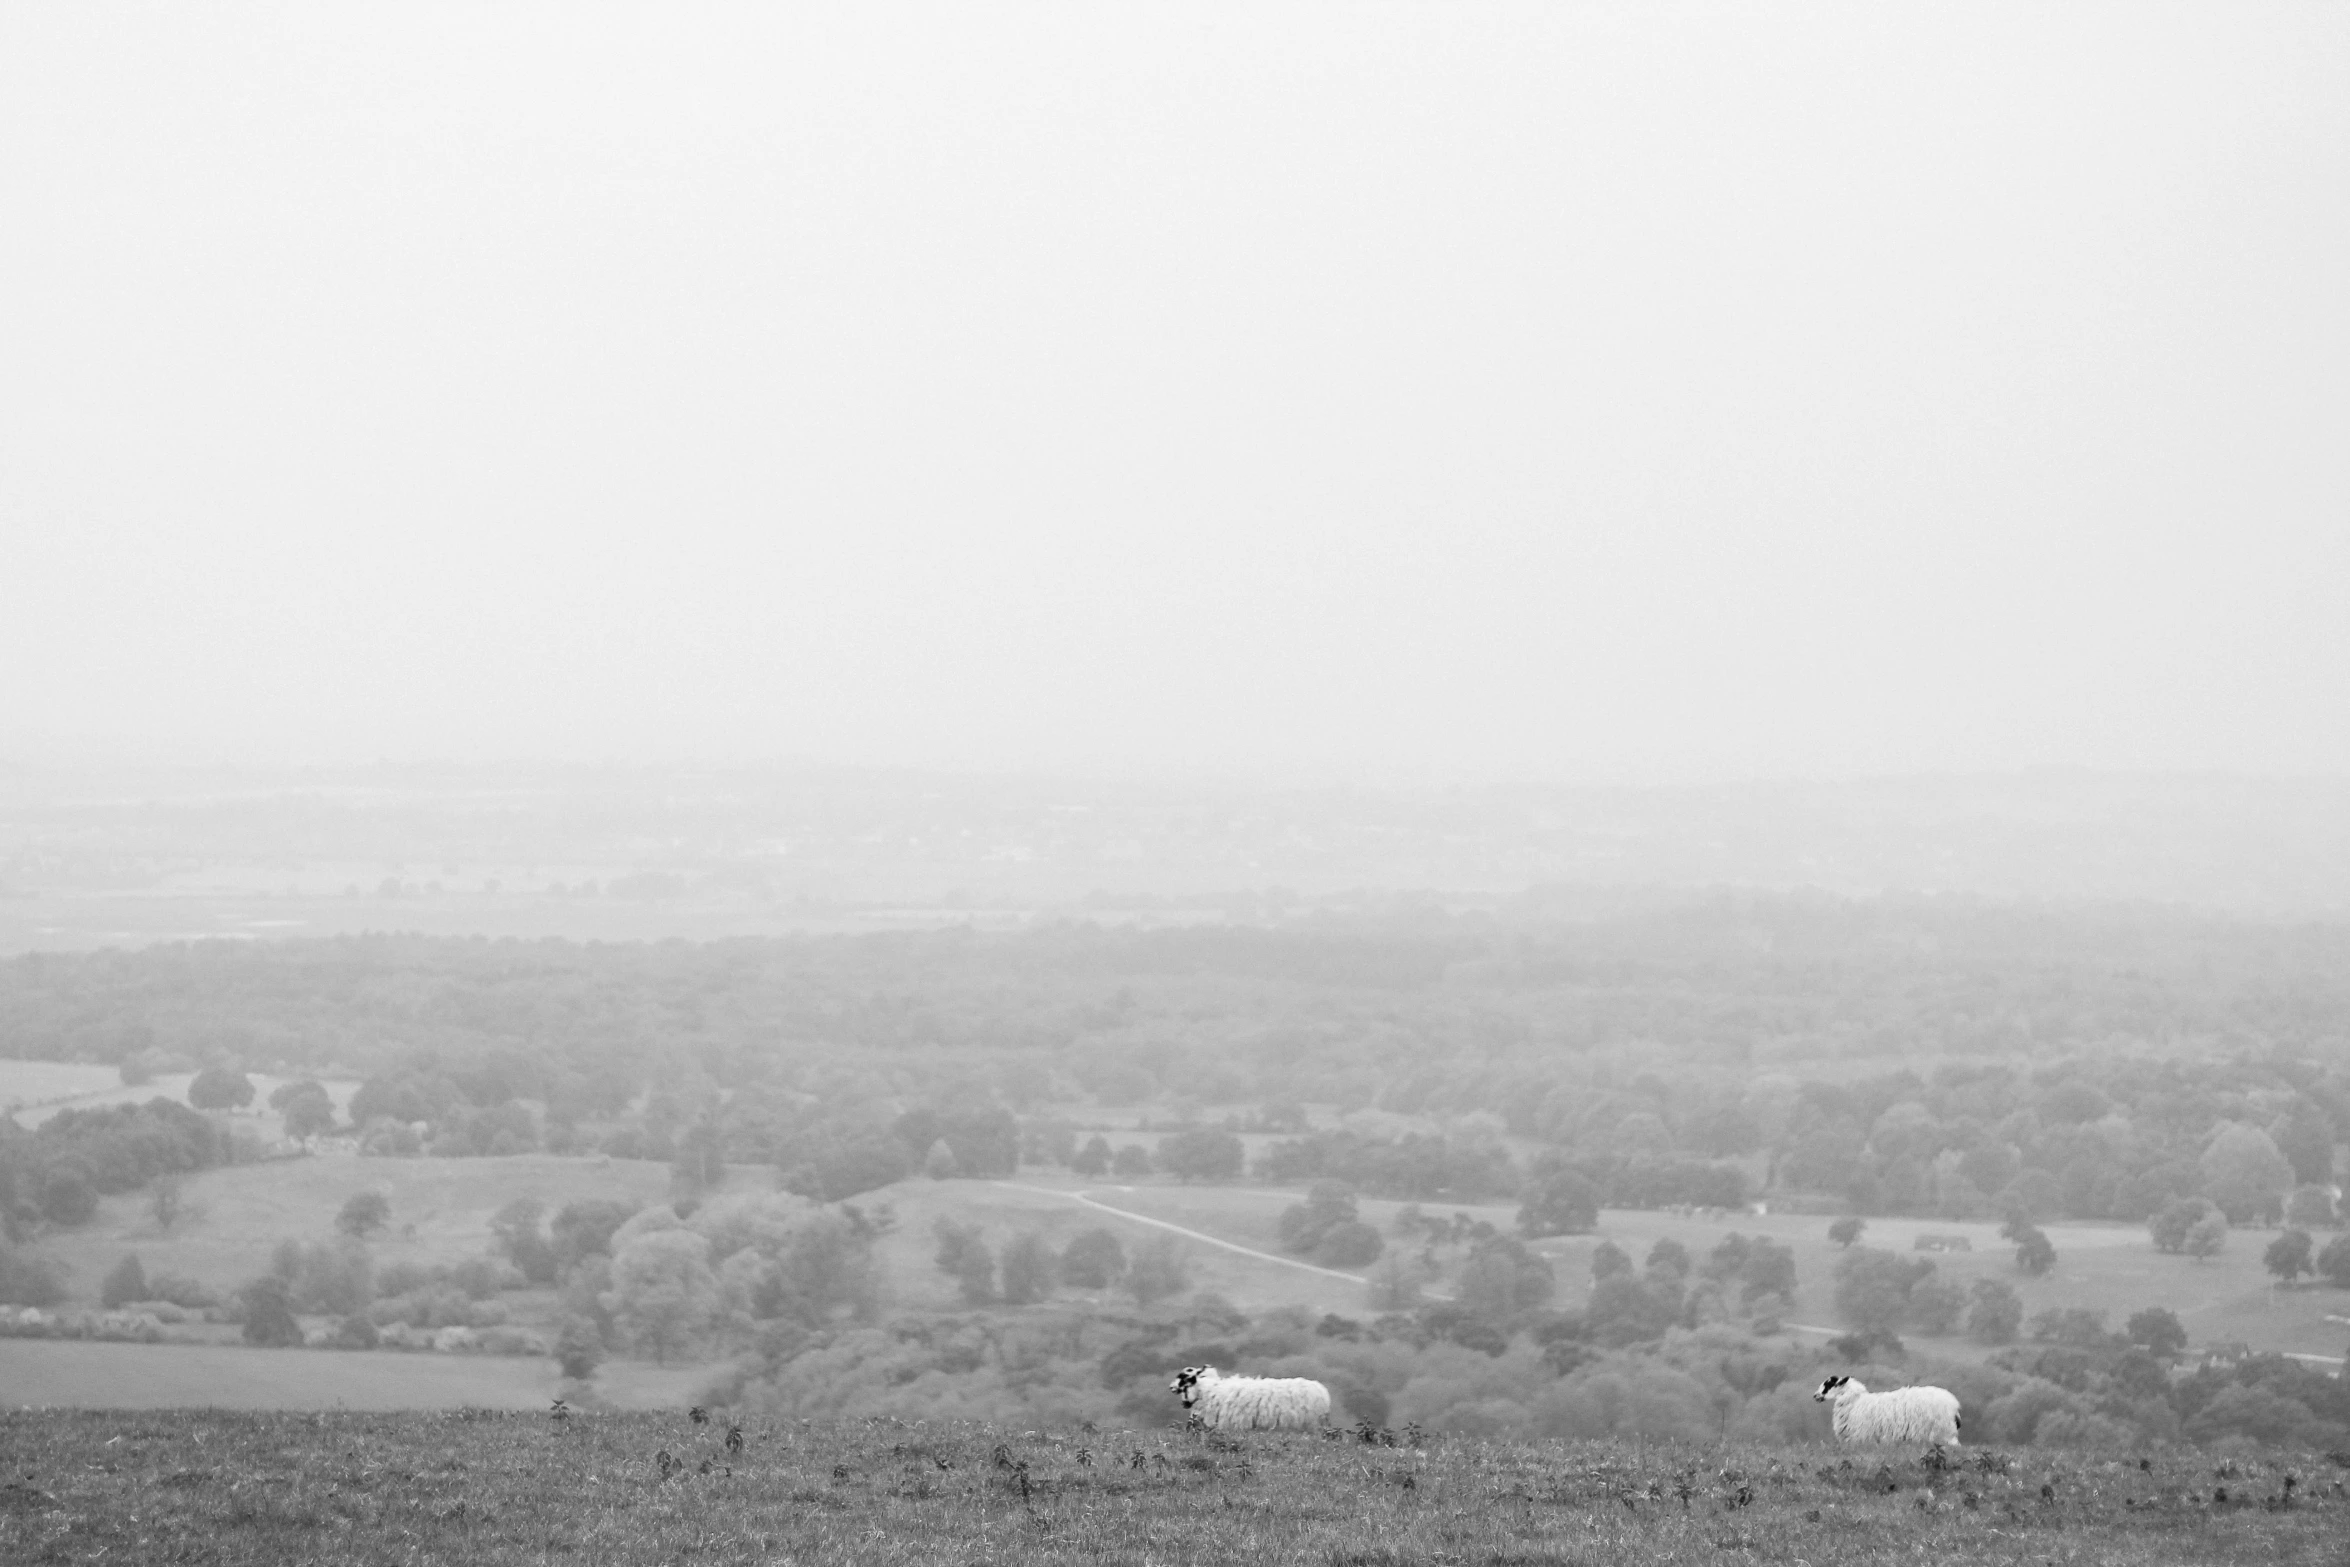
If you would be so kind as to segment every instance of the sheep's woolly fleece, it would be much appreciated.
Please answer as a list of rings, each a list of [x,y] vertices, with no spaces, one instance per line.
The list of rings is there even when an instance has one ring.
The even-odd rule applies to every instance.
[[[1955,1395],[1940,1387],[1918,1386],[1871,1394],[1862,1383],[1844,1376],[1830,1376],[1814,1394],[1815,1401],[1832,1402],[1834,1432],[1839,1440],[1848,1443],[1935,1443],[1959,1446],[1960,1404]]]
[[[1330,1393],[1320,1382],[1302,1378],[1269,1378],[1224,1375],[1212,1367],[1183,1367],[1169,1388],[1209,1427],[1221,1430],[1251,1430],[1316,1429],[1324,1423],[1331,1408]]]

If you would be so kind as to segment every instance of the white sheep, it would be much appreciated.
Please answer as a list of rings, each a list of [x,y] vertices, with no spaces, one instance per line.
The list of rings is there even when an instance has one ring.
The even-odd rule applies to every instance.
[[[1331,1399],[1327,1388],[1318,1381],[1301,1378],[1271,1378],[1226,1375],[1211,1367],[1183,1367],[1169,1388],[1208,1427],[1221,1430],[1286,1429],[1318,1429],[1330,1415]]]
[[[1813,1396],[1816,1402],[1832,1402],[1834,1435],[1842,1442],[1885,1444],[1914,1442],[1960,1446],[1960,1402],[1953,1393],[1939,1387],[1915,1386],[1871,1394],[1861,1382],[1840,1375],[1827,1377]]]

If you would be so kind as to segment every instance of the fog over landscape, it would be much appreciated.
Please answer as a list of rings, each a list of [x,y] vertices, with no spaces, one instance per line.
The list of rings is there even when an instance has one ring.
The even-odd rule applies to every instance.
[[[1299,5],[9,8],[0,32],[0,1560],[1194,1561],[2041,1560],[2323,1562],[2350,1500],[2350,1024],[2350,11],[2316,6]]]

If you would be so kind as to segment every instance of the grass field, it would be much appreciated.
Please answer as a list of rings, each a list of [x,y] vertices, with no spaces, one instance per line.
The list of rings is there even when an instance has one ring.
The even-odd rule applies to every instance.
[[[63,1109],[87,1110],[122,1104],[142,1104],[159,1097],[186,1103],[194,1072],[164,1073],[136,1086],[122,1083],[116,1068],[66,1063],[0,1060],[0,1114],[10,1115],[22,1126],[34,1128]],[[283,1136],[283,1118],[268,1106],[269,1095],[294,1079],[260,1073],[249,1073],[255,1092],[252,1103],[228,1114],[230,1125],[244,1128],[271,1142]],[[349,1104],[361,1084],[358,1079],[331,1078],[319,1080],[339,1116],[347,1116]]]
[[[0,1115],[13,1115],[30,1107],[51,1105],[102,1092],[120,1085],[119,1073],[112,1067],[88,1064],[0,1059]]]
[[[323,1156],[214,1169],[186,1181],[183,1194],[192,1211],[166,1234],[156,1227],[140,1192],[104,1199],[96,1221],[43,1240],[41,1252],[68,1270],[68,1285],[85,1305],[94,1301],[103,1276],[127,1250],[137,1252],[147,1272],[182,1273],[225,1293],[267,1269],[272,1250],[283,1239],[327,1240],[343,1202],[363,1191],[383,1191],[391,1205],[390,1229],[371,1244],[379,1266],[398,1259],[442,1264],[481,1254],[493,1240],[489,1219],[504,1203],[521,1196],[536,1196],[552,1209],[575,1199],[606,1198],[645,1206],[669,1194],[669,1167],[655,1162],[524,1155],[492,1159],[385,1159]]]
[[[2350,1328],[2326,1321],[2328,1313],[2350,1316],[2350,1293],[2323,1287],[2277,1290],[2259,1261],[2272,1232],[2235,1232],[2221,1255],[2205,1263],[2156,1252],[2143,1226],[2052,1225],[2047,1230],[2060,1255],[2056,1269],[2039,1280],[2021,1274],[1994,1224],[1966,1224],[1935,1220],[1871,1219],[1861,1242],[1911,1255],[1918,1234],[1965,1235],[1973,1251],[1934,1254],[1940,1275],[1963,1285],[1983,1276],[2004,1279],[2015,1287],[2028,1312],[2075,1307],[2105,1310],[2117,1329],[2131,1312],[2159,1304],[2178,1313],[2197,1343],[2243,1341],[2256,1349],[2341,1357]],[[1609,1240],[1640,1260],[1659,1239],[1676,1239],[1699,1258],[1730,1231],[1770,1237],[1793,1248],[1801,1285],[1788,1322],[1840,1327],[1833,1303],[1835,1266],[1841,1250],[1826,1239],[1827,1218],[1777,1215],[1704,1220],[1651,1211],[1607,1210],[1595,1234],[1539,1241],[1535,1248],[1551,1259],[1560,1283],[1559,1305],[1574,1307],[1589,1294],[1591,1253]],[[1260,1187],[1197,1187],[1067,1182],[1095,1201],[1275,1252],[1279,1212],[1303,1194]],[[1515,1205],[1428,1204],[1439,1218],[1461,1210],[1510,1231]],[[1361,1216],[1386,1232],[1400,1203],[1364,1200]],[[1973,1357],[1989,1352],[1956,1339],[1915,1341],[1940,1353]],[[1350,1304],[1327,1308],[1359,1312],[1363,1292],[1355,1290]],[[1348,1287],[1330,1280],[1329,1299],[1345,1297]],[[1022,1175],[1023,1182],[1055,1185],[1052,1177]]]
[[[412,1410],[475,1407],[523,1410],[544,1409],[560,1390],[555,1362],[542,1357],[498,1357],[14,1339],[0,1339],[0,1404],[23,1408],[147,1409],[204,1408],[263,1410]],[[620,1409],[683,1408],[708,1375],[708,1368],[607,1360],[596,1372],[595,1397]]]
[[[1819,1448],[1642,1449],[1616,1444],[1438,1445],[1426,1452],[1296,1436],[1214,1440],[1184,1433],[1043,1435],[978,1427],[876,1424],[750,1428],[731,1452],[722,1424],[693,1425],[680,1412],[550,1417],[467,1411],[456,1414],[0,1413],[0,1447],[11,1459],[0,1493],[0,1558],[13,1564],[90,1563],[598,1563],[1155,1564],[1308,1564],[1312,1567],[1754,1561],[1822,1566],[1898,1560],[2131,1567],[2168,1563],[2339,1564],[2350,1524],[2341,1471],[2324,1462],[2240,1462],[2221,1475],[2200,1455],[2095,1463],[1962,1451],[1951,1468],[1913,1450],[1847,1456]]]

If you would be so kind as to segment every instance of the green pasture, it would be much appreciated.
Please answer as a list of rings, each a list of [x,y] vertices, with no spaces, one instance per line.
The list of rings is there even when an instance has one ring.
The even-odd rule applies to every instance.
[[[335,1235],[334,1219],[350,1196],[380,1190],[390,1202],[390,1226],[371,1242],[376,1261],[454,1262],[483,1253],[492,1244],[491,1216],[515,1197],[537,1197],[552,1210],[571,1200],[610,1199],[645,1205],[667,1198],[671,1173],[665,1163],[535,1155],[474,1159],[306,1157],[213,1169],[188,1178],[182,1187],[187,1213],[166,1232],[155,1223],[143,1191],[104,1198],[96,1221],[43,1239],[39,1250],[68,1270],[68,1285],[83,1303],[95,1302],[99,1282],[124,1252],[136,1251],[145,1270],[190,1276],[224,1293],[267,1269],[273,1249],[284,1239],[323,1240]]]

